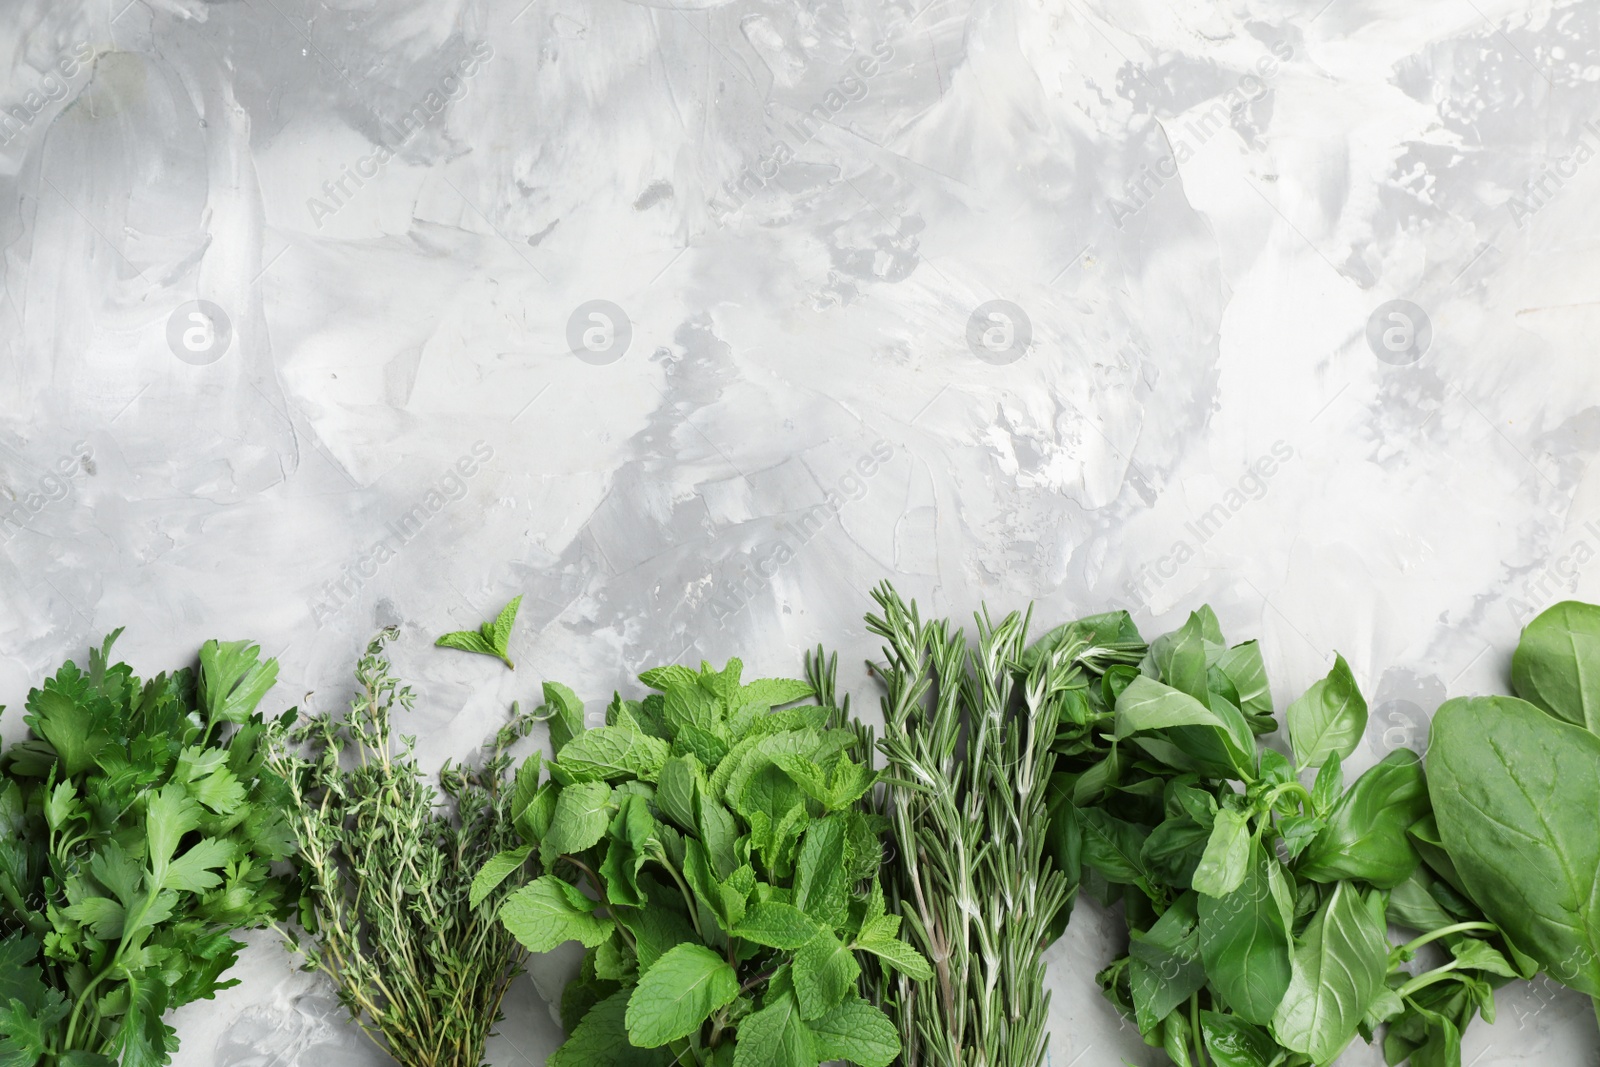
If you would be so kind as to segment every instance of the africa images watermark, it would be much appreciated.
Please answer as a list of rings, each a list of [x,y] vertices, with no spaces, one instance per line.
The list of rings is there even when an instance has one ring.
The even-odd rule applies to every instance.
[[[387,534],[374,543],[369,550],[345,565],[339,578],[323,584],[320,597],[314,596],[309,603],[314,623],[318,630],[356,599],[366,582],[376,576],[380,567],[396,558],[400,550],[420,535],[425,526],[451,503],[461,500],[468,494],[468,483],[494,455],[493,447],[481,440],[472,445],[469,453],[459,458],[435,484],[431,485],[421,499],[398,518],[386,524]]]
[[[8,146],[14,138],[27,130],[49,105],[65,99],[70,90],[70,81],[90,65],[96,52],[89,42],[83,41],[61,56],[49,70],[43,74],[35,88],[24,93],[20,102],[0,108],[0,147]]]
[[[479,41],[468,50],[467,56],[450,65],[448,72],[401,116],[398,123],[381,122],[382,139],[376,150],[342,166],[339,177],[324,182],[321,188],[327,200],[314,197],[308,199],[307,206],[313,221],[320,230],[325,219],[334,215],[353,199],[355,192],[346,185],[351,182],[358,191],[381,170],[418,133],[444,112],[449,103],[465,95],[467,83],[495,53],[487,42]]]
[[[14,495],[8,507],[0,501],[0,542],[10,542],[31,524],[37,516],[54,504],[66,499],[73,489],[72,479],[79,473],[93,473],[93,451],[87,440],[74,443],[71,453],[59,457],[51,471],[40,478],[36,485],[27,491]]]
[[[816,104],[805,110],[797,120],[784,123],[784,128],[796,138],[794,147],[781,137],[759,155],[756,163],[745,167],[736,178],[723,182],[723,189],[731,202],[731,206],[714,197],[707,202],[719,227],[735,212],[774,181],[785,166],[794,160],[796,148],[805,146],[817,135],[822,125],[831,124],[833,118],[849,104],[864,99],[868,93],[868,83],[894,55],[893,47],[886,40],[872,44],[869,55],[858,56],[848,66],[853,70],[834,83]]]
[[[1565,550],[1554,557],[1536,574],[1524,582],[1521,596],[1511,596],[1508,606],[1518,624],[1522,626],[1561,597],[1575,592],[1585,566],[1600,555],[1600,520],[1590,519],[1584,525],[1579,535]]]
[[[1521,230],[1535,214],[1554,199],[1571,179],[1575,177],[1579,169],[1600,151],[1600,125],[1591,119],[1583,123],[1582,130],[1596,139],[1594,146],[1580,133],[1572,150],[1543,165],[1540,175],[1524,181],[1522,189],[1528,200],[1513,195],[1507,202],[1507,207],[1517,228]]]
[[[1112,221],[1118,229],[1144,209],[1167,184],[1179,176],[1179,167],[1190,159],[1219,131],[1228,126],[1234,113],[1261,99],[1267,93],[1267,83],[1279,73],[1280,63],[1286,62],[1294,56],[1293,48],[1284,40],[1271,45],[1271,54],[1258,58],[1253,71],[1242,76],[1234,87],[1199,116],[1188,120],[1172,143],[1172,154],[1157,160],[1153,167],[1142,163],[1138,173],[1125,181],[1125,190],[1129,199],[1109,198],[1109,205]]]
[[[1141,565],[1133,578],[1124,583],[1123,592],[1139,604],[1147,603],[1155,591],[1178,574],[1184,565],[1199,554],[1199,550],[1251,502],[1267,496],[1270,481],[1296,454],[1291,446],[1281,439],[1274,442],[1268,452],[1254,461],[1229,489],[1197,518],[1185,523],[1184,530],[1190,536],[1179,538],[1167,553],[1155,560]]]
[[[778,539],[744,554],[732,568],[735,573],[730,579],[731,589],[724,587],[715,590],[710,604],[720,627],[726,627],[727,621],[770,585],[771,581],[822,529],[839,518],[846,504],[864,498],[868,491],[868,483],[894,455],[894,445],[880,438],[826,491],[823,501],[806,509],[798,521],[781,523]],[[713,581],[723,585],[714,575]]]

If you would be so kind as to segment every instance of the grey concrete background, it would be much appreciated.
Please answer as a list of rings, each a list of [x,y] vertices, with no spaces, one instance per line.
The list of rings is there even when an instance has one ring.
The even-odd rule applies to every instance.
[[[1600,130],[1600,4],[1471,0],[1241,2],[624,0],[6,0],[0,20],[0,318],[0,474],[10,518],[0,544],[0,701],[16,707],[41,674],[123,624],[122,652],[149,674],[185,660],[205,637],[253,636],[284,663],[276,705],[340,706],[357,650],[380,625],[403,627],[396,660],[424,697],[415,725],[431,760],[468,753],[515,700],[553,676],[598,702],[644,665],[739,654],[761,674],[789,673],[818,640],[843,649],[858,708],[874,710],[861,616],[882,576],[946,614],[1037,603],[1042,621],[1126,605],[1153,634],[1209,600],[1233,637],[1261,636],[1281,705],[1345,654],[1376,707],[1365,760],[1425,735],[1427,715],[1445,696],[1501,688],[1519,623],[1565,594],[1600,597],[1599,368],[1593,349]],[[325,992],[264,935],[253,938],[235,991],[179,1014],[183,1067],[352,1067],[383,1062],[329,1011]],[[1112,926],[1086,906],[1052,956],[1055,1066],[1157,1062],[1094,993],[1092,974],[1114,954]],[[1600,1039],[1582,998],[1526,984],[1503,992],[1498,1024],[1473,1028],[1465,1060],[1481,1067],[1597,1063]],[[546,1005],[572,958],[543,958],[512,994],[494,1064],[540,1064],[559,1037]],[[514,646],[521,670],[427,647],[433,634],[476,624],[517,591],[528,594]]]

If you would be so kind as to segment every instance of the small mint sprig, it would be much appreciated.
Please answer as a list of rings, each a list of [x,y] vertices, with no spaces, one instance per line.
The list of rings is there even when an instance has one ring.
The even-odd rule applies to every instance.
[[[436,647],[446,647],[496,657],[505,663],[508,668],[515,670],[515,666],[508,654],[509,639],[523,595],[518,595],[503,608],[494,621],[483,623],[477,631],[457,631],[442,635],[435,641]]]

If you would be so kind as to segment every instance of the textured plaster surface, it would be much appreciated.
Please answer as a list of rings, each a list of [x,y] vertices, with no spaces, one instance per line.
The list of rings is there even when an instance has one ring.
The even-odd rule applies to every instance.
[[[340,707],[357,651],[379,626],[401,626],[396,662],[423,697],[413,724],[430,759],[463,756],[545,677],[570,683],[597,705],[645,665],[739,654],[759,674],[789,673],[819,640],[844,651],[846,681],[870,715],[866,591],[885,576],[940,614],[1036,605],[1042,622],[1123,605],[1153,634],[1210,601],[1233,639],[1262,638],[1280,707],[1345,654],[1375,708],[1360,766],[1397,744],[1423,744],[1428,714],[1449,695],[1502,690],[1519,624],[1567,594],[1600,599],[1600,363],[1595,354],[1600,133],[1600,4],[1462,0],[857,2],[524,0],[7,0],[0,24],[0,507],[0,700],[16,709],[40,675],[121,625],[121,651],[147,674],[186,661],[205,637],[254,637],[284,664],[274,706]],[[178,1013],[182,1067],[364,1067],[381,1063],[269,934],[243,955],[238,989]],[[1054,1067],[1158,1062],[1095,993],[1092,974],[1118,952],[1111,921],[1086,905],[1050,956]],[[1480,1067],[1597,1063],[1600,1041],[1587,1003],[1544,984],[1502,990],[1498,1023],[1472,1028],[1463,1059]],[[541,1064],[560,1037],[547,1005],[576,958],[542,957],[512,994],[493,1064]],[[520,669],[428,647],[433,634],[476,624],[518,591],[527,595],[513,648]],[[1342,1064],[1382,1061],[1359,1047]]]

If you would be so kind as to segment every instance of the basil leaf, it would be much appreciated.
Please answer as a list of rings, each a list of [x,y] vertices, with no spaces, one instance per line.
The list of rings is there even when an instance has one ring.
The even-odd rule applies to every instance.
[[[1262,1028],[1234,1016],[1210,1011],[1201,1011],[1201,1030],[1207,1049],[1218,1067],[1273,1067],[1277,1053],[1277,1048],[1270,1035]]]
[[[1305,851],[1295,872],[1301,877],[1322,883],[1355,878],[1379,888],[1391,888],[1406,880],[1416,868],[1420,858],[1408,834],[1409,828],[1429,810],[1429,800],[1419,756],[1408,750],[1399,748],[1363,774],[1351,788],[1342,794],[1326,817],[1326,825]]]
[[[1340,882],[1314,917],[1294,955],[1292,979],[1272,1019],[1272,1029],[1281,1044],[1320,1063],[1331,1063],[1354,1038],[1369,1008],[1382,989],[1388,966],[1389,946],[1386,937],[1383,896],[1375,891],[1364,896],[1349,883]]]
[[[1331,755],[1342,760],[1348,758],[1362,738],[1367,724],[1368,708],[1346,661],[1336,653],[1335,665],[1326,677],[1314,684],[1287,708],[1286,716],[1292,746],[1301,767],[1321,766]]]
[[[1265,1024],[1270,1021],[1291,980],[1290,910],[1286,886],[1273,884],[1282,879],[1280,866],[1257,844],[1241,884],[1225,897],[1198,897],[1198,937],[1205,968],[1214,985],[1239,1016],[1249,1022]]]
[[[1246,877],[1252,853],[1252,839],[1247,818],[1236,811],[1224,808],[1218,812],[1206,848],[1193,877],[1193,888],[1203,895],[1214,897],[1226,896],[1236,890]]]
[[[1163,1018],[1184,1003],[1206,983],[1206,973],[1199,949],[1195,893],[1190,892],[1180,897],[1147,932],[1131,932],[1130,959],[1128,973],[1136,1020],[1141,1033],[1152,1033]]]

